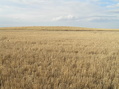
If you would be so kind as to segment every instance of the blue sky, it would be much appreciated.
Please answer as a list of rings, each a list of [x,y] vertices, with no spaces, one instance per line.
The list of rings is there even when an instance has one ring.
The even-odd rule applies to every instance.
[[[115,28],[119,29],[119,0],[0,0],[0,27],[4,27],[23,26],[75,26],[82,27],[99,28]]]

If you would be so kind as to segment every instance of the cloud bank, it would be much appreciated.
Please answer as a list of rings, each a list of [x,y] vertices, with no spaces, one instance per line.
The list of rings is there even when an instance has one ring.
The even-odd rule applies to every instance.
[[[75,26],[84,27],[103,28],[119,28],[119,5],[119,0],[2,0],[0,4],[0,27],[20,26]]]

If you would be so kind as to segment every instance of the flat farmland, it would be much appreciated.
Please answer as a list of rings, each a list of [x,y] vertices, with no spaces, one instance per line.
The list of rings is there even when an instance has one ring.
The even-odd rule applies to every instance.
[[[119,31],[106,30],[102,31],[96,30],[84,30],[86,31],[80,30],[55,30],[56,28],[50,31],[45,28],[46,29],[45,31],[42,27],[42,30],[34,29],[33,31],[33,28],[30,30],[26,28],[22,29],[17,28],[19,29],[9,28],[5,29],[1,28],[0,31],[0,89],[119,89]]]

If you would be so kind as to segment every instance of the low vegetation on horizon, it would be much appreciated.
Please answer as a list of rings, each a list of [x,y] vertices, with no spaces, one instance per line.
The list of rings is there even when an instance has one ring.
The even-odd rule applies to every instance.
[[[111,31],[108,30],[100,31],[93,29],[89,29],[87,30],[85,29],[87,28],[71,27],[12,27],[8,28],[0,28],[0,89],[119,89],[119,32]],[[75,31],[77,30],[86,30],[86,31]],[[71,30],[72,31],[67,31],[67,30]],[[91,30],[95,30],[96,31],[91,31]],[[60,30],[58,31],[55,30]]]
[[[119,31],[119,29],[105,29],[95,28],[91,28],[77,27],[63,26],[30,26],[26,27],[0,27],[0,30],[35,30],[48,31]]]

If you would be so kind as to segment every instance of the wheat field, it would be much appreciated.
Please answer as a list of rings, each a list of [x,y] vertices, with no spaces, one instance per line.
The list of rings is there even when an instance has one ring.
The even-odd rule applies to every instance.
[[[52,28],[54,27],[48,28],[50,27],[25,27],[21,28],[17,27],[18,28],[0,28],[0,89],[119,89],[119,32],[117,31],[110,31],[108,30],[100,31],[93,29],[93,31],[89,31],[90,29],[83,31],[86,28],[80,28],[58,27]]]

